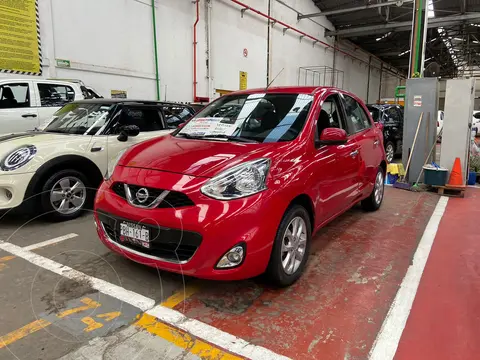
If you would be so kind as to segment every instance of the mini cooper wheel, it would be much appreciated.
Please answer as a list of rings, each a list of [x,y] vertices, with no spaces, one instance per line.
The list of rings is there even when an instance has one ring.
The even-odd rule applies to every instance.
[[[395,154],[395,146],[392,142],[388,142],[385,147],[386,158],[388,162],[389,163],[390,163],[394,160]]]
[[[311,225],[309,215],[305,208],[299,205],[295,205],[287,210],[278,228],[266,274],[271,282],[282,287],[289,286],[298,280],[304,270],[309,254],[311,239]]]
[[[379,167],[376,177],[374,187],[370,196],[361,202],[363,208],[367,211],[375,211],[379,209],[383,201],[384,193],[384,179],[385,175],[383,169]]]
[[[53,174],[45,183],[42,188],[41,193],[42,210],[51,220],[60,221],[69,220],[78,217],[91,202],[93,198],[92,190],[88,186],[88,182],[86,178],[82,173],[75,170],[62,170]]]

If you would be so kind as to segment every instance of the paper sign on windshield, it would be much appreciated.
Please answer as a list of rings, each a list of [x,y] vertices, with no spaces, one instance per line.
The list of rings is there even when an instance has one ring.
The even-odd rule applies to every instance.
[[[221,135],[230,136],[234,133],[237,128],[237,123],[236,119],[224,118],[199,118],[193,119],[185,125],[181,132],[196,136]]]

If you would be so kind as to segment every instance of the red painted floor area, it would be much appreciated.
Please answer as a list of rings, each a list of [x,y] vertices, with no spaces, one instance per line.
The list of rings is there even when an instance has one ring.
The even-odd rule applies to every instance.
[[[400,360],[430,359],[441,360],[467,360],[480,359],[480,215],[480,189],[468,189],[465,199],[450,199],[440,225],[416,295],[410,315],[403,333],[395,359]]]
[[[387,188],[385,201],[380,211],[373,213],[364,213],[359,207],[351,210],[324,228],[314,239],[307,271],[298,283],[287,289],[280,290],[268,288],[258,280],[230,283],[205,282],[202,290],[177,308],[188,316],[210,324],[255,344],[263,346],[277,353],[296,359],[366,359],[369,351],[387,313],[393,299],[410,263],[419,240],[438,200],[438,195],[411,192]]]

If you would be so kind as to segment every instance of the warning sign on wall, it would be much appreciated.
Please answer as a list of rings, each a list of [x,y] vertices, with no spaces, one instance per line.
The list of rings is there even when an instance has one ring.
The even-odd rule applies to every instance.
[[[41,75],[42,70],[41,65],[41,50],[38,11],[38,5],[37,0],[0,0],[0,72],[31,75]]]
[[[246,90],[248,85],[248,76],[247,72],[241,71],[240,72],[240,76],[239,74],[240,79],[239,80],[240,84],[239,86],[240,90]]]
[[[421,95],[418,95],[414,96],[414,107],[422,107],[422,97]]]
[[[126,99],[127,97],[127,91],[125,90],[111,90],[111,97],[112,99],[117,98]]]

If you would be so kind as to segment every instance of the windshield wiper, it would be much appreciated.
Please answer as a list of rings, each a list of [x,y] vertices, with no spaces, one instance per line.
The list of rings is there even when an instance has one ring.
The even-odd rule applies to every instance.
[[[258,143],[258,141],[248,138],[237,136],[233,136],[222,134],[216,134],[214,135],[204,135],[203,138],[218,139],[225,139],[229,141],[248,143]]]

